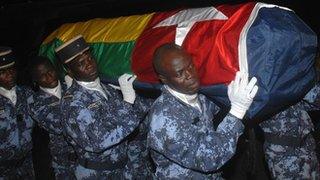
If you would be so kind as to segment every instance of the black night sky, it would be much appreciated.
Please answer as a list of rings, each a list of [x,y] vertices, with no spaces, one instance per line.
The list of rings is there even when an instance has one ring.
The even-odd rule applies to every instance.
[[[85,21],[94,18],[107,18],[148,13],[158,11],[164,11],[186,7],[204,7],[223,4],[236,4],[248,1],[232,0],[137,0],[0,0],[0,46],[11,46],[19,60],[18,73],[20,75],[19,82],[23,84],[30,83],[30,78],[26,72],[28,62],[33,56],[37,55],[38,49],[43,40],[54,30],[64,23],[71,22]],[[50,169],[50,163],[48,147],[48,137],[47,133],[39,128],[35,128],[33,135],[34,148],[33,152],[36,176],[40,179],[52,179],[53,175]],[[320,36],[320,30],[319,10],[315,1],[290,0],[277,1],[272,0],[262,0],[262,2],[274,4],[287,7],[295,11],[297,15]],[[248,171],[259,172],[251,179],[269,179],[266,170],[265,166],[253,163],[249,163],[256,161],[263,165],[263,157],[262,148],[259,149],[254,143],[260,143],[251,141],[250,145],[251,151],[238,151],[241,156],[235,156],[235,158],[241,158],[238,164],[233,165],[232,159],[227,166],[231,171],[235,168],[247,170],[239,173],[247,175]],[[314,120],[319,116],[319,112],[313,112],[310,114]],[[240,150],[244,143],[249,141],[240,138]],[[250,160],[247,164],[243,164],[241,160],[244,157]],[[249,153],[256,153],[262,157],[255,156],[249,157]],[[226,173],[232,175],[233,171],[228,172],[226,168]],[[219,113],[217,118],[222,115],[224,113]],[[257,140],[261,137],[257,136]]]
[[[223,4],[232,4],[241,3],[246,1],[227,0],[223,1],[205,0],[2,0],[0,3],[0,44],[13,47],[20,58],[25,62],[32,56],[36,54],[39,46],[46,36],[62,24],[68,22],[73,22],[82,21],[98,17],[105,18],[147,13],[157,11],[164,11],[184,7],[202,7]],[[262,2],[275,4],[287,7],[295,11],[298,16],[303,20],[319,35],[320,25],[317,14],[317,6],[311,3],[307,3],[299,0],[269,1],[266,0]]]

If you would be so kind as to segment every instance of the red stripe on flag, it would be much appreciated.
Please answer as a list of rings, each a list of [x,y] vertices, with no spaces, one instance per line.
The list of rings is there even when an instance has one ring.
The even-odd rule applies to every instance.
[[[202,85],[209,85],[229,82],[234,79],[235,72],[239,70],[238,55],[238,51],[239,37],[242,29],[249,17],[255,3],[248,3],[234,6],[226,5],[222,5],[216,8],[229,18],[226,20],[211,20],[196,22],[187,35],[182,45],[186,51],[192,55],[195,65],[198,70]],[[155,25],[179,11],[156,13],[146,28],[137,41],[132,56],[132,70],[137,75],[139,80],[144,82],[155,83],[159,82],[152,66],[152,57],[156,48],[165,43],[175,41],[176,25],[153,28]]]

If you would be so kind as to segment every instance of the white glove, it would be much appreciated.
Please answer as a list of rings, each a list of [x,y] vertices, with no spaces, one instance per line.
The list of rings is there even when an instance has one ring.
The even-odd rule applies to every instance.
[[[69,75],[65,75],[64,79],[68,89],[69,88],[70,88],[72,84],[73,80]]]
[[[240,119],[242,119],[249,108],[258,90],[258,86],[255,85],[257,81],[258,80],[254,77],[252,78],[248,84],[248,75],[247,73],[243,73],[237,72],[234,81],[231,82],[228,87],[228,96],[231,103],[231,108],[230,113]]]
[[[132,104],[134,103],[136,96],[135,92],[132,84],[136,77],[135,75],[126,74],[122,74],[118,79],[118,80],[120,87],[121,93],[122,91],[124,101],[125,101]]]
[[[117,90],[121,90],[122,89],[118,86],[112,84],[108,84],[109,86]]]

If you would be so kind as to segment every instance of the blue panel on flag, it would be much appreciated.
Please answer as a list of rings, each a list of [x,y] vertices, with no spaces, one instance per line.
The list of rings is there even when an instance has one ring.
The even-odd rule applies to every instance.
[[[305,94],[310,90],[315,83],[315,76],[314,61],[317,45],[317,38],[315,33],[292,11],[282,9],[277,7],[270,8],[262,7],[248,30],[246,37],[246,42],[248,67],[250,78],[254,76],[258,79],[259,90],[254,102],[247,113],[247,117],[253,119],[260,121],[265,119],[294,103],[302,99]],[[201,87],[200,93],[207,95],[213,101],[224,107],[229,107],[230,105],[227,94],[227,86],[223,84]],[[135,82],[136,88],[155,89],[159,90],[160,85],[152,85],[145,83]]]
[[[248,114],[249,117],[257,116],[261,118],[274,113],[300,100],[311,88],[314,84],[315,76],[315,71],[313,67],[317,43],[317,38],[315,34],[294,12],[277,8],[261,8],[254,22],[250,28],[247,35],[247,48],[248,66],[250,77],[254,76],[258,78],[259,92]]]
[[[313,68],[315,55],[317,44],[317,38],[315,34],[294,12],[277,8],[261,8],[247,35],[247,49],[248,67],[250,78],[254,76],[258,78],[258,82],[259,90],[254,102],[247,113],[247,117],[263,120],[296,102],[302,99],[305,94],[311,89],[315,82],[315,69]],[[201,92],[228,106],[229,102],[227,96],[227,88],[224,84],[208,87],[202,87]]]

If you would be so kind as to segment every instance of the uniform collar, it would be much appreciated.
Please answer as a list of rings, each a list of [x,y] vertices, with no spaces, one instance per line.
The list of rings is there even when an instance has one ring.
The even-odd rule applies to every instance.
[[[90,82],[76,81],[79,85],[85,88],[90,90],[97,91],[106,99],[108,99],[105,91],[102,87],[100,81],[100,79],[99,78],[95,79],[96,80]]]
[[[179,99],[183,102],[195,108],[197,108],[201,113],[201,109],[198,97],[198,96],[197,92],[196,94],[189,95],[182,93],[178,92],[175,90],[166,85],[164,85],[164,88],[168,90],[168,92],[174,96]]]
[[[17,100],[16,87],[16,86],[14,87],[9,90],[6,89],[2,87],[0,87],[0,95],[1,95],[7,98],[15,105],[16,105]]]
[[[42,87],[40,85],[40,89],[47,93],[56,97],[59,99],[61,99],[61,86],[60,81],[58,81],[58,85],[56,87],[52,88],[48,88]]]

